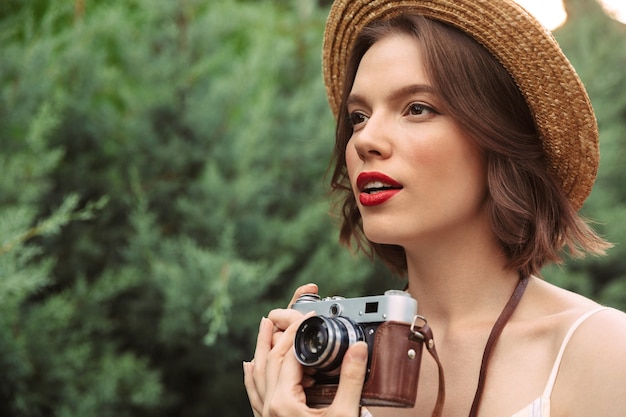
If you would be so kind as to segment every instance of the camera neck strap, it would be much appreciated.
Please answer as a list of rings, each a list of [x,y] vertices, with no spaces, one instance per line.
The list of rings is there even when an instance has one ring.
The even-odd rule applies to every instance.
[[[469,417],[474,417],[477,415],[484,386],[490,357],[493,349],[503,329],[515,310],[524,293],[528,283],[529,279],[527,276],[520,279],[514,291],[494,325],[487,341],[483,355],[477,388],[469,415]]]
[[[469,415],[469,417],[475,417],[477,414],[482,394],[484,387],[487,370],[492,351],[503,329],[515,310],[524,293],[528,283],[529,277],[522,277],[519,281],[514,291],[495,323],[488,338],[483,355],[477,388]],[[445,386],[443,368],[436,350],[432,331],[424,318],[424,324],[421,326],[416,326],[415,320],[411,327],[411,331],[414,337],[421,339],[438,366],[439,387],[435,406],[432,413],[432,417],[440,417],[443,411],[445,400]],[[420,315],[415,317],[423,319]]]

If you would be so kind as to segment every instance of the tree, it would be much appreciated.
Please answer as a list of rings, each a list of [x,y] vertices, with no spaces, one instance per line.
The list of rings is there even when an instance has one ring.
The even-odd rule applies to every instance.
[[[620,309],[626,309],[626,248],[621,244],[626,231],[622,219],[626,218],[626,176],[622,168],[626,143],[626,75],[623,70],[626,63],[626,26],[608,17],[598,3],[581,0],[568,0],[565,4],[568,15],[567,24],[556,32],[557,38],[584,82],[595,110],[600,132],[600,166],[596,183],[591,195],[582,212],[596,222],[596,229],[611,242],[615,244],[606,257],[568,261],[564,269],[550,268],[546,271],[546,277],[550,280]]]
[[[206,415],[208,409],[225,416],[248,413],[241,381],[241,360],[251,355],[259,318],[271,307],[284,303],[298,284],[315,280],[328,292],[350,295],[351,283],[363,282],[377,271],[338,247],[322,180],[332,144],[332,121],[323,92],[318,54],[325,15],[311,3],[291,4],[183,1],[87,2],[77,9],[61,0],[14,5],[3,22],[5,42],[2,76],[4,117],[0,123],[4,141],[22,147],[25,128],[38,104],[51,100],[56,123],[46,129],[40,154],[56,158],[39,180],[47,185],[32,197],[35,214],[45,216],[68,195],[78,195],[77,210],[105,196],[108,202],[91,221],[67,223],[56,235],[43,236],[34,241],[49,261],[47,283],[11,308],[29,312],[11,325],[26,336],[16,352],[30,371],[5,375],[4,385],[25,387],[5,397],[13,415]],[[32,188],[12,186],[15,196]],[[387,286],[380,282],[363,285],[372,289]],[[13,337],[7,329],[0,336],[6,342]],[[8,161],[18,154],[7,146]]]

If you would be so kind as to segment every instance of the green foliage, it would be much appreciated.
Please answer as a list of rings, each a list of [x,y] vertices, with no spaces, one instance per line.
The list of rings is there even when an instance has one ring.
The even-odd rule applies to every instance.
[[[314,281],[324,294],[363,295],[401,286],[380,264],[371,264],[339,247],[329,210],[325,175],[335,131],[324,93],[320,67],[320,49],[326,13],[312,1],[242,1],[160,0],[98,1],[8,1],[0,5],[0,169],[0,370],[0,414],[10,416],[233,416],[250,415],[242,383],[241,361],[252,356],[258,322],[270,309],[286,304],[296,286]],[[598,184],[585,210],[602,221],[601,231],[618,244],[623,233],[624,190],[620,165],[624,127],[624,38],[601,18],[577,21],[558,34],[593,96],[602,132],[603,159]],[[626,306],[623,249],[619,244],[607,259],[574,262],[562,270],[548,269],[545,274],[552,280],[618,306]],[[611,36],[612,50],[587,41]]]
[[[359,282],[372,293],[387,286],[383,280],[368,284],[365,279],[378,271],[338,247],[325,193],[324,177],[333,140],[333,125],[322,87],[319,50],[325,13],[312,2],[278,3],[139,0],[112,3],[56,1],[6,5],[9,12],[0,22],[0,36],[3,40],[0,127],[9,175],[3,178],[2,214],[18,237],[71,194],[72,207],[62,210],[71,220],[79,218],[74,209],[91,211],[90,202],[106,198],[93,219],[66,224],[12,253],[26,256],[31,249],[48,261],[25,260],[21,266],[38,267],[39,274],[13,267],[4,283],[35,281],[22,289],[24,297],[12,307],[14,317],[0,335],[19,368],[5,375],[2,386],[12,387],[3,394],[10,415],[206,415],[208,409],[221,415],[241,415],[249,412],[241,382],[241,359],[250,357],[260,316],[288,299],[296,285],[315,280],[329,293],[356,294]],[[11,220],[10,204],[29,201],[30,217],[23,224]],[[19,156],[35,144],[37,155]],[[46,138],[33,142],[28,137]]]
[[[43,110],[36,115],[19,146],[10,146],[9,142],[0,157],[0,163],[4,167],[2,215],[0,219],[0,350],[0,411],[2,415],[28,416],[61,415],[131,415],[132,407],[154,403],[160,391],[160,383],[154,371],[149,370],[145,359],[136,358],[130,353],[118,354],[112,343],[97,343],[93,336],[105,328],[104,315],[93,312],[98,306],[83,283],[35,303],[50,283],[49,278],[53,260],[47,257],[38,245],[31,244],[34,238],[45,238],[56,234],[71,221],[89,221],[104,207],[106,200],[87,204],[82,210],[76,210],[78,198],[71,194],[47,217],[37,219],[36,201],[46,189],[46,176],[58,159],[59,151],[45,149],[46,137],[55,124],[43,105]]]
[[[544,271],[547,279],[591,297],[601,302],[626,310],[626,247],[623,243],[626,235],[626,225],[623,220],[626,216],[626,173],[623,169],[623,162],[626,155],[626,75],[626,26],[607,17],[597,3],[580,0],[570,0],[566,2],[569,18],[565,26],[556,32],[557,38],[585,84],[596,113],[600,132],[600,147],[601,157],[598,177],[592,193],[582,212],[595,221],[594,227],[609,241],[616,245],[608,253],[607,257],[570,261],[561,269],[553,267]]]

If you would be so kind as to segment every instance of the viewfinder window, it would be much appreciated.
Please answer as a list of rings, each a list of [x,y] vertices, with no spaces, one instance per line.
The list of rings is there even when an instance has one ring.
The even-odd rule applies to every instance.
[[[378,302],[367,302],[365,308],[365,313],[376,313],[378,310]]]

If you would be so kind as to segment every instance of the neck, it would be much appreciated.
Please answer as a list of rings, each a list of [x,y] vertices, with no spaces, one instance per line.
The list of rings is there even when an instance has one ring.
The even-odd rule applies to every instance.
[[[459,242],[455,245],[448,242],[441,245],[433,245],[431,241],[427,247],[415,247],[407,249],[408,279],[408,291],[418,302],[419,314],[437,322],[442,326],[462,325],[466,323],[478,323],[495,320],[508,300],[519,279],[518,272],[506,268],[506,259],[495,242]]]

